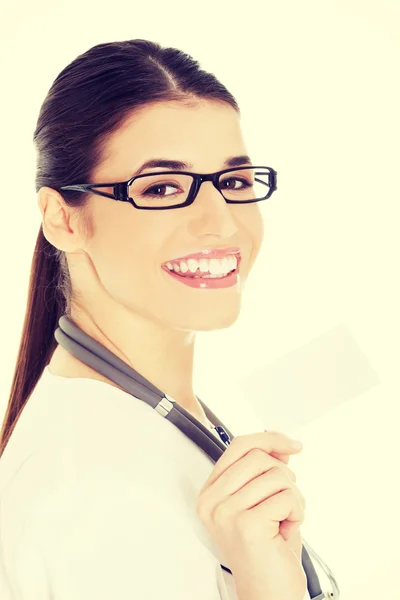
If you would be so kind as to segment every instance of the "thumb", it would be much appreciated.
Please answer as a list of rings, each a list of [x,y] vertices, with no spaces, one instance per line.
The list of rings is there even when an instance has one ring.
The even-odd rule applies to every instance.
[[[288,464],[290,456],[290,454],[280,453],[276,452],[272,452],[270,455],[277,459],[286,464]],[[264,430],[264,432],[276,433],[276,432],[269,430]]]

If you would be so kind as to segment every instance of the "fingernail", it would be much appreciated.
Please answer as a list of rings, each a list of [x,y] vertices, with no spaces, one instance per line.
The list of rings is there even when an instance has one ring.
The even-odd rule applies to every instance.
[[[303,447],[303,443],[301,441],[289,438],[291,446],[295,449],[302,449]]]

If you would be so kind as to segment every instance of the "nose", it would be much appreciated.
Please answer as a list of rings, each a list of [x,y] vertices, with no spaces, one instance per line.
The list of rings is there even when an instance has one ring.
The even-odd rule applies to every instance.
[[[197,235],[206,233],[217,235],[228,242],[238,231],[238,223],[235,214],[236,207],[231,204],[227,204],[220,191],[213,185],[212,181],[203,181],[199,189],[196,197],[191,207],[192,218],[190,220],[190,228],[193,235]]]

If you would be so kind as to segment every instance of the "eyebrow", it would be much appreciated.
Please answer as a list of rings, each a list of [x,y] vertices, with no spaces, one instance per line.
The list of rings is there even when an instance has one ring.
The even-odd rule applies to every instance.
[[[162,168],[174,170],[178,171],[189,170],[193,168],[193,164],[182,161],[160,158],[154,158],[144,162],[132,176],[136,176],[146,169],[162,167]],[[251,164],[252,162],[249,156],[245,155],[238,156],[233,156],[226,159],[223,164],[223,168],[236,167],[242,166],[246,164]]]

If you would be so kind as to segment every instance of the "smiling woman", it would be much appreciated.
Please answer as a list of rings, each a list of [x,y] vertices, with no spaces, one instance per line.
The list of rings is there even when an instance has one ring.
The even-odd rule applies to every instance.
[[[27,309],[11,392],[2,431],[0,476],[1,526],[0,570],[4,588],[22,600],[76,600],[120,598],[172,598],[176,600],[257,599],[248,575],[221,581],[221,539],[205,530],[195,510],[200,490],[214,466],[207,456],[167,419],[56,344],[54,333],[63,314],[91,338],[170,397],[208,428],[212,427],[193,388],[194,333],[230,327],[239,317],[243,290],[263,241],[263,222],[259,204],[276,190],[276,173],[271,167],[254,165],[248,155],[241,128],[238,104],[225,87],[187,54],[143,39],[99,44],[78,57],[57,76],[43,103],[34,136],[37,153],[36,193],[42,220],[33,257]],[[282,537],[283,546],[271,546],[262,569],[269,581],[293,600],[301,600],[306,592],[303,569]],[[294,494],[281,500],[282,519],[295,513],[298,525],[304,514]],[[242,573],[251,572],[247,552],[240,553]],[[285,470],[287,456],[275,462]],[[272,599],[262,588],[257,598]],[[302,542],[296,531],[296,547]]]

